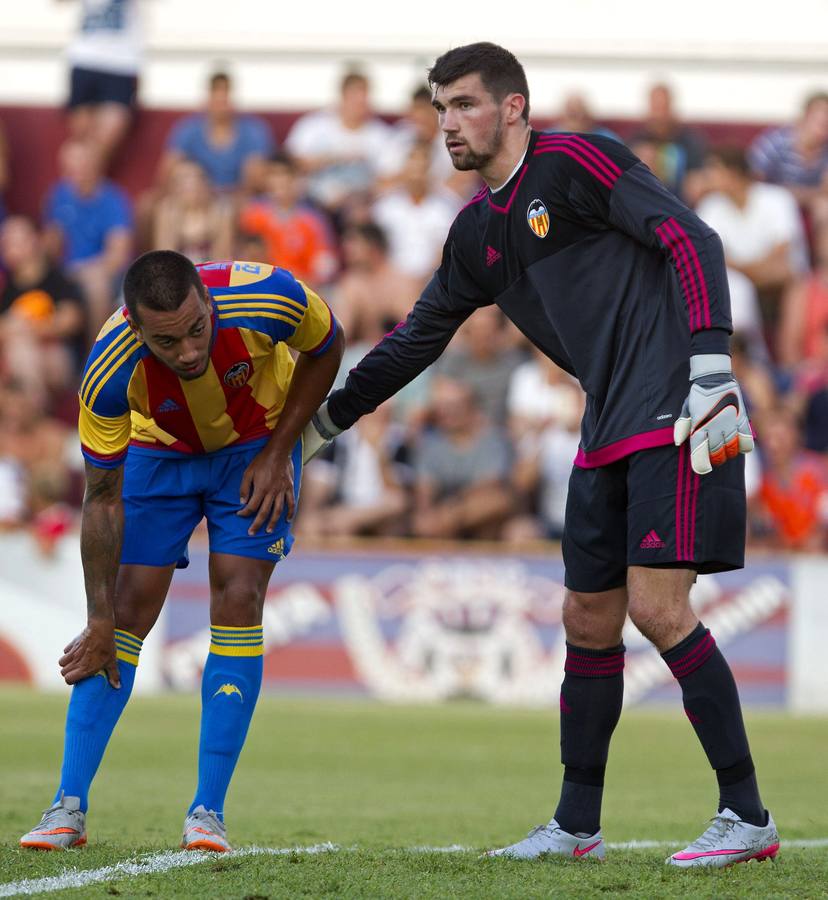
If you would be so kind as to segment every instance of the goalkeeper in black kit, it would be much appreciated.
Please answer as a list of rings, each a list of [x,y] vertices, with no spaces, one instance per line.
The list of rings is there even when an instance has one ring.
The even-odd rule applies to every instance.
[[[775,825],[760,797],[734,678],[713,637],[691,610],[688,593],[698,574],[741,568],[744,562],[746,507],[743,454],[753,449],[753,436],[729,357],[730,311],[722,244],[716,234],[674,197],[624,145],[595,135],[535,132],[529,124],[529,92],[523,68],[513,54],[493,44],[479,43],[453,49],[439,58],[429,72],[434,104],[454,167],[478,172],[486,185],[458,215],[446,239],[441,265],[404,322],[369,352],[321,407],[305,434],[306,457],[389,398],[438,358],[459,326],[478,308],[495,303],[535,345],[580,382],[587,396],[579,449],[570,478],[563,543],[567,587],[563,611],[567,650],[560,700],[563,783],[555,817],[521,841],[490,853],[526,859],[545,854],[603,858],[605,849],[599,818],[609,745],[622,708],[624,656],[622,630],[626,615],[655,646],[681,687],[684,709],[717,776],[720,802],[709,828],[695,841],[666,861],[676,867],[719,866],[775,856],[780,845]]]

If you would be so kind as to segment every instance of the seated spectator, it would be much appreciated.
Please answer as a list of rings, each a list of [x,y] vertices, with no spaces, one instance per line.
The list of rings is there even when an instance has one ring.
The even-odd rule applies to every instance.
[[[244,235],[260,235],[266,244],[267,262],[288,269],[296,277],[317,287],[328,284],[336,271],[337,263],[336,255],[327,224],[317,212],[299,202],[302,192],[302,186],[295,162],[285,154],[276,154],[268,162],[264,181],[265,195],[249,204],[240,213],[239,224]]]
[[[561,116],[547,131],[554,132],[567,132],[593,134],[617,140],[621,140],[614,132],[598,123],[595,119],[583,95],[579,93],[572,93],[564,99]]]
[[[522,441],[531,444],[530,450],[535,449],[538,436],[547,427],[570,419],[576,412],[580,403],[577,393],[573,394],[570,388],[577,384],[576,380],[557,365],[542,351],[533,347],[531,358],[519,364],[514,370],[509,381],[507,400],[507,409],[509,432],[519,451]]]
[[[585,395],[575,381],[566,375],[566,380],[560,382],[554,395],[546,394],[552,401],[542,426],[531,441],[524,439],[517,446],[517,458],[512,473],[513,485],[520,505],[524,507],[525,513],[509,522],[504,535],[510,540],[545,539],[560,540],[563,536],[564,522],[569,480],[580,440],[580,420],[582,415]]]
[[[88,304],[90,337],[94,335],[113,308],[120,278],[129,260],[132,247],[132,210],[126,194],[117,186],[103,177],[99,154],[90,144],[70,139],[60,148],[59,163],[62,177],[51,190],[47,198],[45,212],[45,242],[52,259],[61,261],[68,272],[81,286]]]
[[[458,196],[444,188],[435,188],[430,175],[431,163],[431,150],[428,144],[420,143],[412,146],[400,177],[400,186],[381,197],[373,207],[373,219],[384,229],[389,241],[389,253],[392,264],[407,275],[424,285],[438,266],[448,231],[462,204]]]
[[[79,288],[50,261],[43,247],[41,238],[33,222],[22,216],[10,216],[0,227],[0,263],[7,273],[6,282],[0,294],[0,367],[38,389],[47,389],[51,397],[70,391],[75,392],[86,353],[86,308]]]
[[[314,460],[303,473],[302,504],[298,524],[304,536],[372,536],[404,533],[405,517],[409,504],[402,467],[397,460],[403,450],[403,430],[391,422],[389,403],[381,405],[372,415],[364,417],[332,444],[331,458]]]
[[[750,352],[750,346],[747,336],[737,332],[731,338],[730,347],[733,372],[742,390],[748,413],[751,417],[760,417],[778,404],[777,389],[770,369],[766,361],[755,357]]]
[[[751,145],[748,152],[748,159],[755,175],[765,181],[787,187],[792,191],[801,205],[819,216],[828,200],[828,93],[820,92],[811,95],[806,100],[799,120],[792,125],[768,129],[760,134]]]
[[[67,464],[67,443],[72,440],[73,429],[47,416],[44,395],[32,385],[27,385],[15,377],[0,378],[0,458],[7,482],[13,470],[16,480],[14,489],[19,498],[25,498],[25,507],[18,498],[15,524],[22,524],[67,498],[71,489],[71,474]]]
[[[70,67],[69,125],[73,137],[93,144],[99,151],[104,169],[127,133],[135,108],[139,72],[143,59],[144,42],[141,15],[142,0],[81,0],[79,29],[66,50]]]
[[[789,288],[783,298],[780,321],[778,344],[778,356],[780,364],[788,368],[798,367],[803,361],[825,358],[826,332],[828,325],[828,223],[815,228],[813,242],[814,263],[812,271],[799,277]]]
[[[196,163],[183,159],[174,164],[168,182],[168,191],[160,200],[155,210],[152,245],[154,249],[173,249],[187,256],[195,263],[232,257],[233,245],[233,217],[232,208],[225,198],[219,198],[211,188],[203,169]]]
[[[445,144],[445,137],[440,129],[436,112],[432,104],[432,90],[425,84],[418,87],[413,93],[406,113],[392,127],[384,149],[377,161],[380,184],[385,187],[397,186],[402,177],[412,148],[418,144],[426,144],[429,148],[430,167],[429,172],[432,182],[451,191],[464,200],[475,193],[480,183],[476,173],[459,171],[454,168]]]
[[[495,306],[488,306],[475,311],[458,331],[455,338],[434,366],[434,374],[458,381],[470,387],[476,396],[477,402],[490,421],[501,425],[506,422],[507,396],[513,373],[524,360],[525,356],[511,345],[510,332],[513,327],[508,324],[499,308]]]
[[[174,126],[168,139],[166,151],[159,166],[159,182],[163,187],[175,163],[182,159],[188,159],[200,165],[212,186],[221,192],[255,193],[261,189],[266,161],[275,150],[274,141],[268,124],[259,117],[239,113],[232,103],[232,84],[229,74],[218,72],[210,76],[206,111],[185,118]]]
[[[339,210],[353,194],[371,189],[377,176],[378,162],[386,148],[390,133],[389,126],[373,115],[370,103],[370,86],[367,77],[360,72],[352,71],[344,75],[340,85],[340,98],[337,107],[305,114],[295,122],[286,139],[286,147],[308,176],[308,193],[315,202],[331,212]]]
[[[795,276],[802,273],[807,267],[807,253],[803,227],[797,204],[792,194],[783,187],[757,182],[751,176],[745,155],[741,149],[724,147],[711,152],[706,169],[707,183],[711,190],[698,205],[697,211],[700,217],[717,232],[722,240],[728,267],[747,276],[759,292],[766,324],[775,324],[782,292]]]
[[[372,345],[404,318],[419,295],[420,282],[400,272],[389,259],[387,239],[382,229],[374,223],[350,226],[343,235],[342,244],[344,271],[337,283],[332,296],[337,316],[347,336],[351,353],[361,353],[362,349],[355,345]]]
[[[757,539],[773,546],[794,550],[818,552],[825,549],[826,523],[828,516],[828,475],[823,457],[802,449],[799,422],[791,409],[783,405],[777,405],[759,420],[760,448],[763,468],[758,507],[752,511],[752,530]]]
[[[726,271],[728,286],[730,295],[731,315],[734,333],[744,339],[746,352],[754,360],[768,363],[770,356],[766,340],[757,290],[751,280],[741,272],[728,267]]]
[[[508,481],[511,460],[508,444],[503,434],[494,429],[483,413],[473,389],[469,385],[446,378],[434,377],[431,394],[432,426],[424,434],[415,452],[415,487],[413,532],[416,536],[442,539],[463,538],[496,538],[511,511],[512,499]]]
[[[639,155],[663,183],[677,196],[693,205],[701,194],[703,183],[701,172],[705,157],[705,144],[701,134],[681,122],[675,113],[671,88],[665,84],[655,84],[649,91],[647,112],[641,129],[633,135],[629,145],[637,153],[640,145],[642,151]]]

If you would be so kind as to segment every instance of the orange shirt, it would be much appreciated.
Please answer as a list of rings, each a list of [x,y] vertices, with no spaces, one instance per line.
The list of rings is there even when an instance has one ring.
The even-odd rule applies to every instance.
[[[327,281],[333,273],[334,251],[329,238],[325,224],[319,216],[311,210],[297,206],[288,213],[277,210],[269,203],[261,201],[252,203],[241,212],[240,224],[243,231],[261,236],[265,240],[270,263],[291,271],[297,279],[318,283]]]
[[[828,489],[825,470],[820,459],[806,452],[797,458],[795,472],[788,483],[783,483],[771,472],[764,472],[759,494],[774,523],[776,529],[785,546],[794,549],[803,547],[811,536],[819,529],[822,520],[821,499]]]

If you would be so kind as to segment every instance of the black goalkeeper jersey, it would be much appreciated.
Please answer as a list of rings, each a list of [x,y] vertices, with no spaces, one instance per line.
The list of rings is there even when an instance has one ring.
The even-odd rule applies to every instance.
[[[731,318],[723,250],[718,236],[660,183],[647,167],[622,144],[597,135],[532,132],[524,159],[507,184],[495,192],[482,189],[459,214],[448,233],[440,266],[405,320],[366,355],[350,373],[344,387],[331,395],[327,409],[335,425],[346,428],[391,396],[438,358],[459,326],[476,308],[496,303],[532,343],[579,380],[587,396],[576,465],[588,468],[607,464],[637,450],[672,443],[673,423],[688,392],[689,358],[692,353],[728,353]]]

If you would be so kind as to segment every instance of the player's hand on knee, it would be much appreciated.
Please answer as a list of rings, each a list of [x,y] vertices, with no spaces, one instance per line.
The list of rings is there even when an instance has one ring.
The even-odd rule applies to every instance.
[[[266,524],[267,533],[271,533],[282,514],[283,509],[287,509],[287,520],[292,521],[295,511],[294,478],[294,466],[289,456],[286,460],[275,456],[266,449],[256,455],[243,474],[240,491],[240,501],[243,505],[236,515],[244,517],[255,516],[248,530],[248,534],[253,536]]]
[[[62,675],[67,684],[73,685],[84,679],[95,675],[99,672],[103,672],[111,686],[117,689],[121,687],[120,676],[117,661],[114,634],[114,626],[109,620],[89,622],[82,632],[65,647],[64,654],[59,660]]]
[[[325,401],[305,428],[302,435],[303,447],[303,465],[315,456],[335,438],[342,430],[334,424],[327,411],[327,401]]]
[[[739,385],[731,373],[729,357],[721,353],[691,356],[691,382],[689,394],[683,405],[680,415],[674,426],[674,442],[678,446],[689,438],[692,468],[698,474],[706,474],[740,453],[748,453],[754,448],[754,438]]]

